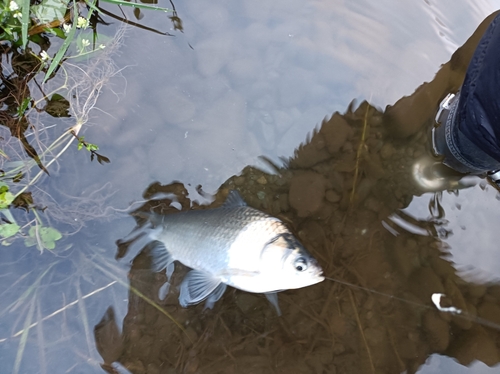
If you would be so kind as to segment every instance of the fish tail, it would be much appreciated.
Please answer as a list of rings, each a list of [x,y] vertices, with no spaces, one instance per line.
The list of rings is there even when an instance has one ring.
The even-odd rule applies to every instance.
[[[162,230],[161,224],[162,222],[162,217],[154,212],[148,212],[141,211],[132,213],[133,216],[142,218],[146,222],[139,222],[137,227],[127,236],[133,239],[140,237],[145,237],[151,241],[158,241]]]
[[[154,212],[150,211],[149,212],[143,211],[138,211],[131,214],[136,217],[140,217],[144,219],[148,222],[150,222],[153,228],[158,228],[163,222],[163,217],[160,215]]]
[[[145,249],[151,260],[151,268],[154,272],[158,272],[166,268],[167,268],[167,277],[169,278],[173,270],[171,267],[169,270],[169,266],[172,265],[174,260],[163,243],[160,239],[161,234],[163,230],[163,216],[155,213],[151,211],[149,212],[140,211],[133,214],[146,220],[145,224],[142,228],[145,236],[149,239],[149,242]]]

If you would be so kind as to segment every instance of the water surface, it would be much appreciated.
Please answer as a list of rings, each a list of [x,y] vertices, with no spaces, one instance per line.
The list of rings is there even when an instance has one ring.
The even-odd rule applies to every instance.
[[[428,83],[498,4],[491,2],[397,2],[369,3],[220,1],[202,5],[194,1],[175,5],[184,31],[174,30],[168,15],[145,13],[141,23],[174,34],[170,38],[129,27],[115,60],[124,77],[112,79],[99,100],[84,137],[94,140],[112,161],[108,166],[91,163],[75,149],[67,152],[58,169],[39,186],[54,198],[44,201],[49,211],[69,209],[82,222],[77,233],[65,238],[54,252],[25,248],[21,242],[1,249],[0,365],[8,371],[54,373],[74,372],[191,373],[254,372],[355,373],[444,372],[485,373],[498,371],[500,296],[497,273],[499,261],[495,243],[497,191],[483,183],[454,193],[424,191],[411,180],[412,164],[429,153],[429,122],[445,89],[460,84],[460,73],[446,84],[426,86],[437,98],[424,103],[422,108],[401,97],[411,95],[424,81]],[[203,202],[220,203],[228,189],[239,189],[248,204],[284,219],[321,263],[327,276],[378,292],[371,292],[329,281],[308,288],[280,293],[283,316],[278,318],[264,297],[230,289],[212,311],[203,311],[203,306],[179,308],[175,287],[164,301],[157,296],[165,275],[151,273],[139,242],[119,249],[114,241],[125,238],[136,223],[126,212],[145,206],[167,210],[173,195],[184,208]],[[436,292],[448,294],[450,303],[465,312],[466,318],[438,312],[429,297]],[[59,226],[65,234],[76,230],[66,223]],[[263,155],[278,165],[275,169],[258,157]],[[209,194],[201,196],[195,188],[200,185]],[[176,326],[167,313],[183,327]]]

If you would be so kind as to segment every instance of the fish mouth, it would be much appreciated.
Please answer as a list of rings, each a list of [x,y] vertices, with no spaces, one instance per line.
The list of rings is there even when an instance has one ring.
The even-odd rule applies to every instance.
[[[322,281],[326,278],[323,275],[323,270],[320,268],[318,268],[313,274],[315,278],[319,279],[318,282]]]
[[[312,272],[312,275],[315,277],[324,279],[323,273],[323,269],[322,268],[317,261],[318,260],[313,259],[311,260],[312,264],[311,268]]]
[[[320,283],[324,281],[325,279],[325,277],[321,275],[318,275],[313,278],[313,283],[312,281],[311,285]]]

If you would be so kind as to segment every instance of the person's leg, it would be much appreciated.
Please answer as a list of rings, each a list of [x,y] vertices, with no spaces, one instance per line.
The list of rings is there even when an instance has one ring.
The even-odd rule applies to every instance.
[[[467,70],[464,82],[457,96],[451,96],[444,100],[436,118],[438,125],[434,131],[434,147],[436,152],[445,156],[443,163],[460,172],[478,174],[500,169],[500,15],[497,15],[493,20],[482,37],[475,51]]]

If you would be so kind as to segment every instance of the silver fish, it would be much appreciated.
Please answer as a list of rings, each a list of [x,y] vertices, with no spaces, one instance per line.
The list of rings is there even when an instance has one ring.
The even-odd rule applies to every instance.
[[[179,301],[181,306],[185,307],[206,300],[206,305],[209,309],[222,297],[227,285],[246,291],[256,293],[264,293],[280,315],[276,292],[283,290],[301,288],[323,281],[322,270],[317,262],[280,220],[265,213],[247,206],[237,191],[231,191],[223,206],[213,209],[190,211],[167,215],[159,215],[152,213],[149,217],[152,227],[148,238],[162,244],[153,246],[150,251],[153,271],[160,271],[166,268],[167,280],[174,272],[174,262],[178,261],[191,269],[181,283]]]

